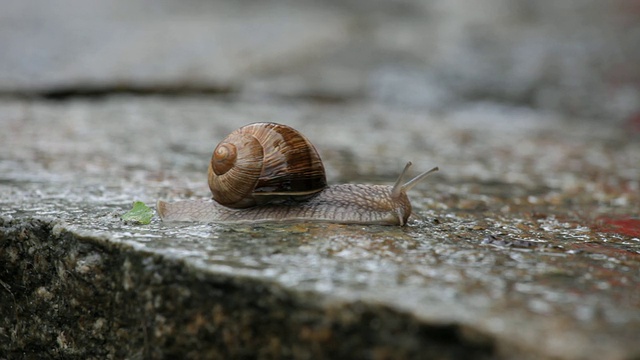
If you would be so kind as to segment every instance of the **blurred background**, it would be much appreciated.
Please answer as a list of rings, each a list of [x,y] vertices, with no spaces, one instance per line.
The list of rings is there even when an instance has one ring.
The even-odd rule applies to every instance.
[[[0,1],[0,94],[60,100],[72,96],[101,96],[115,93],[218,94],[251,99],[269,98],[300,99],[323,102],[369,101],[436,112],[471,103],[491,103],[553,112],[575,118],[610,121],[640,129],[640,0],[308,0],[212,1],[48,0]]]

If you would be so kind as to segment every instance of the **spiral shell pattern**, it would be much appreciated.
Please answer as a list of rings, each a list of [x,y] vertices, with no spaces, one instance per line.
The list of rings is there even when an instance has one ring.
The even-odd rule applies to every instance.
[[[209,168],[209,186],[215,200],[222,205],[235,208],[244,208],[274,202],[284,202],[293,199],[304,199],[326,188],[326,178],[321,159],[313,145],[304,136],[294,129],[287,126],[273,123],[255,123],[243,127],[233,132],[218,145],[213,153]]]

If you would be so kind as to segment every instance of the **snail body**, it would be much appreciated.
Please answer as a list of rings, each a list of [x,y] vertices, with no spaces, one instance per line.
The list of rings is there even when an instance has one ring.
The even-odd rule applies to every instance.
[[[190,200],[171,203],[158,200],[157,209],[162,221],[190,221],[218,223],[301,222],[325,222],[357,224],[405,225],[412,211],[406,192],[425,177],[438,169],[437,167],[421,174],[403,185],[403,179],[411,164],[407,164],[394,185],[375,185],[353,184],[327,185],[323,166],[317,151],[305,137],[290,127],[273,123],[254,123],[236,130],[218,145],[214,151],[209,168],[209,184],[214,200]]]

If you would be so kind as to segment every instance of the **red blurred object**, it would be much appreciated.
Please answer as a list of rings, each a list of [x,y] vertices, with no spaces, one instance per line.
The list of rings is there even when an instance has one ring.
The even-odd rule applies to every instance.
[[[626,122],[626,126],[630,132],[634,133],[640,133],[640,112],[638,112],[629,117],[629,118]]]
[[[634,237],[640,237],[640,219],[636,219],[628,217],[622,218],[603,217],[599,217],[596,221],[592,229],[599,232],[616,233]]]

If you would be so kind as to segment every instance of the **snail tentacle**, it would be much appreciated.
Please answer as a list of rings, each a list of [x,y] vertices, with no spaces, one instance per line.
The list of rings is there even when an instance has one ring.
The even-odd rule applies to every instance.
[[[425,178],[435,172],[439,171],[439,167],[435,167],[418,175],[406,183],[402,186],[402,190],[406,192],[407,191],[411,190],[411,189]],[[412,164],[409,161],[408,165]]]

